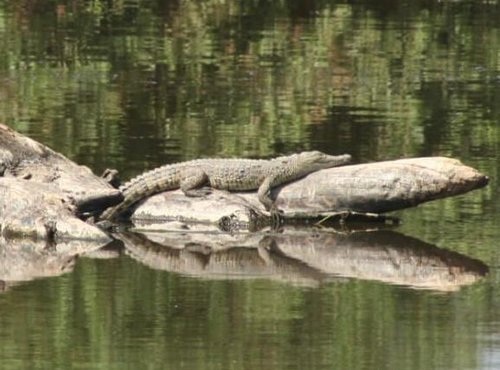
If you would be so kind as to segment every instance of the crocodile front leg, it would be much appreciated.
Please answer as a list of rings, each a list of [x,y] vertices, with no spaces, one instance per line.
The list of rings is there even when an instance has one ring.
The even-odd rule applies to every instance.
[[[185,172],[183,178],[180,183],[180,188],[186,196],[193,197],[201,197],[210,194],[211,190],[207,188],[201,188],[209,183],[209,178],[205,171],[198,169],[190,169]]]
[[[274,200],[270,197],[272,185],[274,178],[273,176],[269,176],[264,179],[264,180],[258,189],[258,198],[259,200],[264,206],[267,211],[271,211],[274,207]]]
[[[265,178],[265,179],[258,189],[258,197],[259,201],[263,204],[267,211],[269,211],[273,228],[278,228],[281,224],[282,219],[281,214],[282,216],[282,211],[278,209],[275,205],[275,201],[271,197],[271,191],[275,180],[275,176],[269,176]]]

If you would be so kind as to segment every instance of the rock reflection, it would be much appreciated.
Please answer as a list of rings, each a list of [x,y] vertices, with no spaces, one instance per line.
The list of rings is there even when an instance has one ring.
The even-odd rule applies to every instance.
[[[302,235],[291,238],[284,236],[275,236],[273,242],[273,250],[291,258],[299,259],[308,265],[321,271],[342,276],[370,280],[375,280],[392,284],[403,285],[414,288],[448,291],[458,290],[462,286],[469,285],[477,281],[488,273],[488,267],[480,261],[455,252],[441,249],[417,239],[400,234],[396,232],[384,230],[385,231],[361,232],[342,237],[329,234],[321,234],[313,236]]]
[[[221,239],[214,235],[210,243],[201,243],[197,239],[204,236],[207,240],[207,234],[178,234],[176,238],[171,235],[161,243],[153,241],[140,234],[127,233],[120,235],[120,239],[124,242],[126,253],[136,260],[154,269],[170,271],[184,275],[200,277],[206,279],[254,279],[261,278],[285,281],[296,285],[311,286],[316,286],[329,276],[314,268],[304,265],[301,261],[270,251],[267,245],[258,242],[263,236],[247,235],[241,238],[228,237],[228,234],[221,235]],[[232,244],[228,239],[233,239]]]
[[[97,250],[103,246],[92,242],[73,241],[66,243],[62,243],[52,246],[48,246],[45,242],[26,239],[18,239],[8,240],[0,239],[0,292],[5,292],[11,287],[20,283],[30,281],[38,278],[53,277],[62,275],[73,271],[78,256],[85,253]]]
[[[238,235],[218,234],[210,235],[190,232],[158,234],[145,234],[126,233],[118,235],[125,245],[126,254],[152,268],[207,279],[252,279],[261,278],[277,280],[296,285],[317,286],[326,281],[341,277],[372,280],[414,288],[444,291],[454,291],[477,281],[487,274],[489,268],[482,262],[457,253],[441,249],[416,239],[391,231],[356,232],[349,235],[321,232],[286,232],[282,234],[252,234]]]

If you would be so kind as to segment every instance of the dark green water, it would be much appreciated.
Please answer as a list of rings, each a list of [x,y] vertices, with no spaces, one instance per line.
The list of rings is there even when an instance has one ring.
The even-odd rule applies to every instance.
[[[313,286],[265,277],[246,279],[196,277],[154,269],[119,251],[116,258],[81,258],[62,275],[16,284],[8,283],[0,297],[0,369],[125,369],[500,369],[500,201],[500,5],[495,1],[196,1],[0,0],[0,121],[99,172],[108,167],[118,168],[125,179],[160,164],[199,157],[268,156],[313,148],[334,154],[350,152],[358,162],[432,155],[453,156],[491,176],[490,185],[485,189],[398,213],[405,220],[397,232],[486,263],[490,271],[486,277],[452,292],[413,289],[376,280],[350,278],[329,280]]]

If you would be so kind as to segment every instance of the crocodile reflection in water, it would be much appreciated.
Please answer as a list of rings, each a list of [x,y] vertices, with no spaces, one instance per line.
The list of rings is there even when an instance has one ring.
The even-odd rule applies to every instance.
[[[120,234],[119,238],[124,242],[126,251],[131,257],[152,268],[205,279],[248,279],[263,278],[281,281],[297,285],[316,286],[339,277],[373,280],[416,288],[449,291],[457,290],[462,286],[472,284],[487,274],[489,268],[482,262],[457,253],[441,249],[416,239],[391,231],[373,231],[371,232],[358,232],[345,236],[328,233],[289,233],[270,235],[243,235],[224,240],[218,239],[220,235],[212,235],[213,238],[207,241],[206,235],[194,233],[175,233],[161,234],[161,242],[153,241],[140,234],[128,233]]]

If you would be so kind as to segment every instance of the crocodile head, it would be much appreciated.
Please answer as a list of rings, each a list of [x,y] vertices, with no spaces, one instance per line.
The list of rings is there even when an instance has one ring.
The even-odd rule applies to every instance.
[[[301,166],[309,169],[318,170],[342,165],[347,164],[351,161],[351,155],[347,154],[340,155],[336,156],[329,155],[318,151],[307,151],[297,154],[296,155],[296,160]]]

